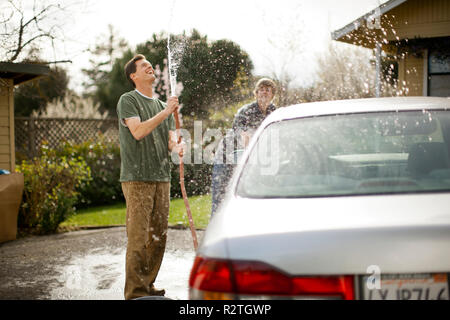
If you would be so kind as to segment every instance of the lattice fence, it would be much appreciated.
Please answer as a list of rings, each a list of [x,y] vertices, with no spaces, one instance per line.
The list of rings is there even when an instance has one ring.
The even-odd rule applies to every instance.
[[[43,141],[47,141],[51,148],[58,146],[61,141],[69,141],[75,143],[81,143],[90,139],[95,139],[101,134],[108,140],[119,143],[118,134],[118,119],[113,118],[101,120],[99,119],[65,119],[47,118],[43,119],[20,117],[15,117],[15,138],[16,152],[19,152],[28,157],[32,157],[37,155],[40,146]]]

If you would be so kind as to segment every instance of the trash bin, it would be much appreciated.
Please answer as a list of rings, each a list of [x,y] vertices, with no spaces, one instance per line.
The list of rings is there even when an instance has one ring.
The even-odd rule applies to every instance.
[[[16,239],[17,231],[17,219],[20,206],[22,199],[22,195],[24,187],[24,177],[22,173],[12,173],[10,174],[1,174],[0,177],[0,243]]]

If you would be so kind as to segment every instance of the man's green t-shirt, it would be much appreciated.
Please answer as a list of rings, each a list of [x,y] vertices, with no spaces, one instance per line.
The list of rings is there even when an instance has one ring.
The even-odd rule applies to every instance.
[[[166,182],[170,181],[170,157],[168,149],[169,135],[169,130],[175,130],[175,122],[172,114],[158,126],[147,136],[139,141],[134,138],[129,129],[125,124],[124,119],[139,117],[142,122],[152,118],[166,108],[166,104],[156,98],[149,98],[142,95],[135,90],[123,94],[120,98],[117,107],[117,112],[119,120],[119,132],[121,164],[120,182],[131,181],[147,181]]]

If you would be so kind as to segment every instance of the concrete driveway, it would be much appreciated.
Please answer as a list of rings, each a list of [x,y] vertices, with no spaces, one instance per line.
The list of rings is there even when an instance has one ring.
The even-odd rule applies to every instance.
[[[126,239],[125,227],[110,228],[70,232],[47,236],[34,236],[23,238],[10,242],[0,244],[0,299],[70,299],[91,300],[123,299]],[[169,229],[165,256],[155,286],[166,290],[166,297],[173,299],[188,299],[188,277],[195,255],[190,229]],[[203,235],[203,231],[196,231],[200,242]]]

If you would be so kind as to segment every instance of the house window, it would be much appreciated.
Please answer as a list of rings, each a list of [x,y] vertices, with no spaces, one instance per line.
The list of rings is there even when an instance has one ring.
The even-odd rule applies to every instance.
[[[394,56],[390,55],[386,55],[382,60],[381,67],[382,65],[382,72],[384,80],[390,84],[391,85],[396,85],[398,81],[398,77],[399,67],[398,62]]]
[[[428,58],[428,96],[450,97],[450,51],[430,51]]]

